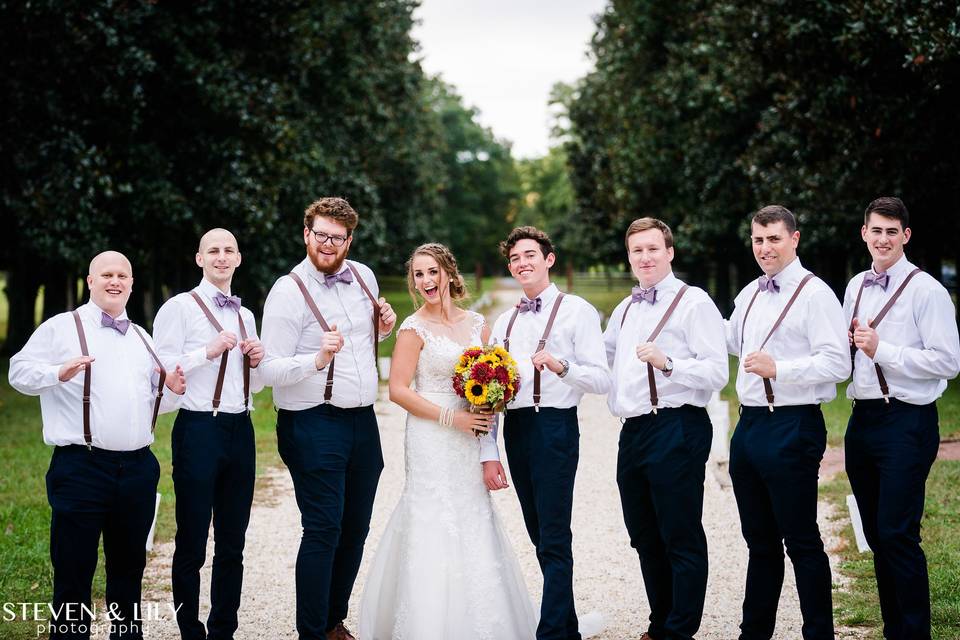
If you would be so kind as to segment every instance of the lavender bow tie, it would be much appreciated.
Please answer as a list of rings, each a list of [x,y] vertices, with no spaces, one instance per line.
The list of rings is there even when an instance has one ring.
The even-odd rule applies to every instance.
[[[324,284],[329,288],[334,286],[338,282],[342,282],[346,284],[352,283],[354,279],[351,271],[347,268],[336,274],[324,274],[325,280]]]
[[[214,298],[214,301],[219,308],[229,307],[236,311],[240,310],[241,304],[241,299],[237,296],[234,295],[228,296],[219,291]]]
[[[878,285],[885,291],[889,283],[889,273],[876,274],[872,272],[868,272],[864,277],[863,284],[864,287],[869,287],[874,285]]]
[[[645,301],[649,302],[650,304],[654,304],[656,300],[656,288],[644,289],[641,287],[637,286],[632,288],[632,302],[639,303]]]
[[[542,306],[542,302],[540,297],[535,298],[532,300],[523,297],[517,306],[520,313],[525,313],[529,311],[536,313],[540,312]]]
[[[758,284],[760,291],[767,291],[773,293],[778,293],[780,290],[780,286],[776,282],[774,277],[763,276],[758,279]]]
[[[115,319],[105,312],[102,312],[101,321],[102,327],[107,327],[112,328],[124,336],[129,328],[130,323],[130,319]]]

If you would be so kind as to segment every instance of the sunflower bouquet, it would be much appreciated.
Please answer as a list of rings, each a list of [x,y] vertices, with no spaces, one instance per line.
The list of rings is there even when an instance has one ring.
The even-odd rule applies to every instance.
[[[466,348],[457,362],[452,379],[453,390],[459,396],[468,400],[471,412],[495,412],[504,410],[506,404],[514,399],[520,387],[520,380],[516,362],[502,346],[478,346]]]

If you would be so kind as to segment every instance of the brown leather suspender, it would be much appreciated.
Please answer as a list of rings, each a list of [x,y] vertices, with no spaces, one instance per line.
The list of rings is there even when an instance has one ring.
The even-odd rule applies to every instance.
[[[685,284],[680,289],[654,329],[645,342],[653,342],[658,336],[677,307],[681,299],[690,286]],[[654,368],[652,364],[648,362],[647,367],[649,389],[653,415],[657,415],[658,400],[658,396],[654,373]],[[622,328],[628,311],[633,302],[632,297],[622,315],[620,326]]]
[[[222,387],[224,383],[229,350],[225,350],[222,355],[212,403],[213,409],[213,416],[217,415],[221,400]],[[243,379],[244,409],[249,412],[250,357],[244,353],[243,357]],[[220,333],[225,330],[195,291],[191,291],[190,294],[214,328]],[[237,311],[241,339],[246,341],[247,335],[239,307]]]
[[[767,335],[756,351],[761,351],[774,333],[779,327],[804,287],[815,275],[809,272],[800,282],[789,300]],[[741,337],[740,358],[742,361],[742,355],[746,322],[748,316],[753,304],[760,292],[759,287],[751,299],[742,321],[741,326]],[[774,395],[771,383],[769,379],[764,377],[763,381],[766,398],[770,413],[774,411]]]
[[[139,328],[131,322],[130,326],[136,333],[144,345],[159,369],[159,377],[158,390],[154,406],[151,424],[151,434],[154,430],[161,403],[166,376],[166,371],[154,350],[150,345]],[[84,439],[88,450],[92,445],[92,436],[90,426],[90,412],[91,376],[92,364],[85,366],[84,377],[83,408],[83,419]],[[81,319],[78,311],[74,309],[73,314],[79,339],[82,355],[89,356],[89,352]]]
[[[371,301],[374,308],[373,314],[374,330],[374,345],[375,365],[377,361],[379,336],[379,321],[380,311],[378,302],[360,276],[358,270],[350,263],[346,263],[364,292]],[[290,276],[298,286],[304,299],[323,331],[330,332],[330,327],[325,320],[302,279],[294,272],[290,272]],[[332,358],[328,365],[328,371],[324,393],[324,403],[330,403],[332,396],[333,381],[335,358]]]
[[[84,440],[87,447],[90,448],[92,444],[92,438],[90,426],[91,381],[91,375],[92,365],[88,363],[84,370],[83,397],[82,396],[83,410],[83,420]],[[88,346],[86,340],[84,331],[82,327],[82,321],[78,311],[74,310],[72,314],[75,320],[82,356],[89,356]]]
[[[359,274],[359,272],[353,264],[347,261],[347,265],[353,274],[358,283],[371,302],[373,307],[373,313],[372,317],[374,330],[374,345],[375,365],[378,365],[379,332],[380,316],[380,307],[378,302]]]
[[[877,315],[872,321],[867,324],[874,330],[896,302],[911,279],[923,270],[916,268],[908,274],[903,282],[895,291]],[[885,402],[889,404],[889,387],[879,364],[874,363],[875,370],[877,375],[882,394]],[[862,280],[855,302],[849,330],[851,333],[854,331],[853,320],[857,318],[859,306],[864,288],[864,284]],[[851,340],[851,379],[855,368],[855,356],[858,349]]]
[[[557,296],[552,308],[546,325],[537,347],[534,353],[538,352],[544,349],[564,295],[561,291]],[[533,398],[535,411],[538,413],[541,396],[540,371],[534,366],[533,381]],[[519,305],[515,310],[508,324],[504,339],[504,348],[509,352],[510,335],[514,324],[519,312]]]

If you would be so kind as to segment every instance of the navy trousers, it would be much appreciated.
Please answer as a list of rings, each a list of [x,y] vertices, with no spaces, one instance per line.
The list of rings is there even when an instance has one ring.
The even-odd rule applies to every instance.
[[[326,633],[344,620],[347,614],[349,598],[358,572],[383,462],[377,419],[372,406],[344,409],[325,404],[301,411],[279,410],[277,428],[279,453],[290,471],[302,520],[303,534],[296,564],[296,623],[299,637],[304,640],[323,640]]]
[[[243,570],[243,549],[253,496],[255,473],[255,443],[252,423],[248,414],[200,412],[180,409],[172,433],[173,478],[176,497],[176,542],[172,565],[172,586],[174,603],[178,608],[177,618],[182,640],[231,639],[238,626],[237,613],[240,604]],[[200,570],[205,561],[211,515],[214,529],[214,549],[210,598],[211,606],[205,630],[199,619]]]
[[[90,607],[92,582],[98,561],[98,550],[102,533],[106,576],[106,607],[120,615],[111,627],[110,640],[142,638],[141,624],[136,615],[141,599],[141,583],[146,560],[145,546],[155,509],[155,497],[160,471],[159,463],[148,447],[128,452],[109,451],[77,445],[55,447],[46,477],[47,496],[52,510],[50,550],[54,574],[53,599],[54,610],[68,613],[50,620],[52,640],[89,639],[91,621],[85,612],[77,616],[77,608]],[[103,624],[106,617],[98,616],[98,624]]]
[[[772,413],[765,407],[741,407],[741,415],[731,442],[730,473],[740,516],[742,533],[750,550],[740,639],[745,640],[770,640],[774,630],[784,571],[783,546],[793,562],[803,622],[802,637],[806,640],[834,639],[832,612],[831,572],[816,520],[819,466],[826,444],[826,429],[819,405],[780,406]]]
[[[650,608],[648,634],[658,640],[690,640],[699,628],[703,612],[708,572],[707,544],[702,524],[705,466],[712,440],[712,427],[706,410],[701,407],[683,406],[627,419],[621,429],[617,467],[617,479],[626,526],[632,546],[637,551]]]
[[[508,462],[528,533],[534,546],[543,577],[543,594],[540,619],[536,634],[537,640],[580,640],[573,594],[573,567],[571,522],[574,484],[579,457],[579,428],[576,408],[561,409],[541,407],[539,413],[531,408],[507,409],[504,420],[504,439]]]
[[[931,636],[930,598],[926,558],[920,546],[920,528],[924,507],[925,482],[937,454],[939,441],[937,409],[935,403],[917,406],[892,399],[889,405],[881,400],[856,400],[845,437],[845,461],[847,474],[861,514],[865,536],[872,549],[884,627],[884,637],[890,640],[929,640]]]

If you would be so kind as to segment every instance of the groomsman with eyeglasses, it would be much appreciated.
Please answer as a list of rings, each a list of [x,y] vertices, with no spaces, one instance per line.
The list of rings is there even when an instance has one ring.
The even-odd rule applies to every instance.
[[[173,428],[171,440],[177,528],[172,566],[172,590],[181,637],[185,640],[231,639],[238,626],[237,615],[241,598],[245,537],[253,497],[255,473],[255,439],[250,414],[253,394],[263,387],[257,368],[265,353],[257,335],[255,317],[231,291],[234,274],[242,259],[235,236],[225,229],[215,228],[203,234],[194,260],[203,273],[199,285],[170,299],[158,311],[153,328],[160,357],[167,366],[180,365],[189,383]],[[214,531],[210,610],[205,627],[199,619],[200,569],[204,565],[211,517]]]
[[[861,235],[872,260],[871,268],[855,276],[848,284],[843,302],[855,371],[846,395],[855,402],[845,437],[845,466],[862,519],[865,536],[872,550],[884,628],[884,638],[928,640],[932,635],[927,561],[920,545],[920,530],[924,507],[925,482],[938,451],[939,429],[936,401],[960,370],[960,346],[954,306],[949,293],[935,278],[914,266],[903,252],[911,237],[908,209],[898,197],[881,197],[867,205]]]
[[[102,534],[106,579],[106,607],[112,612],[110,638],[141,638],[140,606],[142,577],[146,561],[146,542],[153,519],[160,466],[150,447],[157,414],[175,409],[186,382],[179,367],[168,372],[161,367],[150,336],[127,318],[126,307],[134,282],[131,264],[123,254],[107,250],[91,260],[87,281],[91,299],[74,311],[58,314],[39,325],[22,350],[10,359],[9,384],[23,394],[40,397],[44,442],[54,447],[46,478],[47,496],[51,507],[50,554],[53,567],[52,617],[50,621],[51,639],[84,639],[90,636],[91,591]]]
[[[727,329],[727,350],[740,358],[736,385],[741,414],[730,444],[730,473],[749,556],[740,640],[770,640],[774,631],[784,572],[784,546],[793,563],[803,623],[803,640],[833,639],[831,571],[816,519],[819,467],[826,445],[826,429],[820,405],[836,397],[836,384],[849,376],[850,360],[841,305],[829,286],[803,267],[797,255],[800,235],[794,214],[781,205],[769,205],[756,212],[750,225],[753,253],[763,275],[739,292]]]
[[[371,268],[347,258],[359,216],[345,199],[327,196],[311,204],[304,213],[302,238],[307,255],[290,273],[277,279],[265,303],[262,334],[267,356],[261,367],[265,382],[273,386],[277,415],[278,452],[290,471],[302,517],[303,534],[296,564],[296,625],[301,640],[349,640],[353,637],[343,624],[361,559],[383,461],[374,403],[378,396],[377,343],[392,331],[397,316],[385,299],[378,296],[379,288]]]
[[[650,608],[649,625],[641,640],[692,640],[702,620],[708,573],[707,541],[702,524],[705,467],[714,431],[705,408],[713,393],[726,385],[729,372],[722,315],[705,291],[685,284],[673,274],[671,264],[674,256],[673,235],[668,225],[654,218],[641,218],[629,224],[625,238],[630,268],[640,284],[613,311],[604,334],[607,357],[613,373],[608,402],[611,412],[623,420],[617,463],[617,482],[631,546],[637,551]]]

